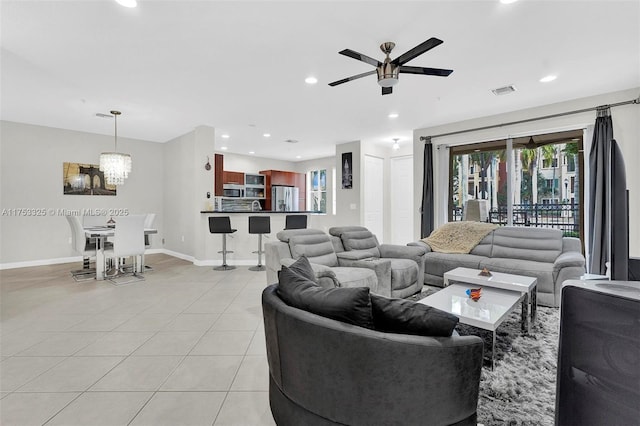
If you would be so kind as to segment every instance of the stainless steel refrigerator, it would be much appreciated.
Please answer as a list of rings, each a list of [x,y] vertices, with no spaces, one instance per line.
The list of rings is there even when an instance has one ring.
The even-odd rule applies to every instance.
[[[297,187],[287,186],[278,186],[274,185],[272,188],[272,210],[277,211],[299,211],[299,190]]]

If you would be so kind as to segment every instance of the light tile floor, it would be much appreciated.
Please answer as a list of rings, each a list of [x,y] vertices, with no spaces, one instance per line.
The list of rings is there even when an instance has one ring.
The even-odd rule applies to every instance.
[[[77,426],[160,425],[275,425],[268,404],[268,373],[260,296],[266,284],[266,273],[249,271],[247,266],[230,271],[217,271],[161,254],[147,256],[147,263],[155,269],[145,274],[147,281],[121,286],[95,281],[75,282],[68,273],[79,264],[67,264],[0,271],[0,424],[4,426],[53,425]]]

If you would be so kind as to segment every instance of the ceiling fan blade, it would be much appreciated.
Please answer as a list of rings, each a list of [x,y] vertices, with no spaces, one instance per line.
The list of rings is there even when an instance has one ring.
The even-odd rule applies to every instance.
[[[382,87],[382,95],[392,94],[392,87]]]
[[[401,55],[392,61],[390,62],[396,65],[402,65],[407,62],[422,54],[435,47],[443,43],[443,41],[439,39],[433,37]]]
[[[381,65],[381,62],[377,60],[363,54],[357,52],[350,49],[346,49],[341,51],[338,53],[369,64],[373,66],[377,67]]]
[[[370,75],[375,74],[377,70],[374,70],[360,74],[348,77],[347,78],[336,81],[329,83],[329,86],[335,86],[341,84],[360,78]]]
[[[433,68],[418,67],[408,66],[400,66],[399,73],[418,74],[425,75],[440,76],[445,77],[451,74],[453,70]]]

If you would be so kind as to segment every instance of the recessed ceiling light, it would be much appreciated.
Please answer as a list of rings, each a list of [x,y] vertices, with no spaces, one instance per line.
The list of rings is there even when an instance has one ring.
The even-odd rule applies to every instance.
[[[249,155],[250,154],[252,155],[256,153],[253,151],[249,151]]]
[[[503,95],[515,92],[516,90],[515,86],[511,85],[506,85],[508,86],[498,87],[500,88],[491,89],[492,92],[497,96]]]
[[[228,134],[222,134],[221,137],[227,139],[230,137]]]
[[[310,76],[305,79],[305,83],[312,85],[317,83],[318,82],[317,78],[313,77],[314,76]]]
[[[397,113],[391,113],[387,116],[392,119],[398,118],[399,114]]]
[[[299,159],[302,157],[299,155],[298,155],[294,158]]]
[[[116,2],[122,6],[129,8],[135,8],[137,5],[137,1],[135,0],[116,0]]]
[[[269,133],[265,133],[264,132],[263,137],[267,138],[271,137],[271,134]]]
[[[519,0],[500,0],[500,3],[505,4],[509,4],[514,3]]]
[[[558,77],[555,75],[547,75],[539,80],[540,82],[547,83],[545,82],[550,82],[556,79]]]
[[[225,150],[229,149],[225,146],[221,147],[221,150]]]

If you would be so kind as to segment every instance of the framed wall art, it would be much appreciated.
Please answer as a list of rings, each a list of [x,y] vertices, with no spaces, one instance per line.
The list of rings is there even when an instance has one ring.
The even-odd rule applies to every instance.
[[[342,168],[342,189],[352,189],[353,185],[353,173],[352,152],[342,153],[342,162],[341,160]]]
[[[116,196],[116,185],[107,184],[103,172],[99,170],[99,165],[93,164],[88,164],[65,162],[63,164],[63,194],[68,195],[99,195]]]

